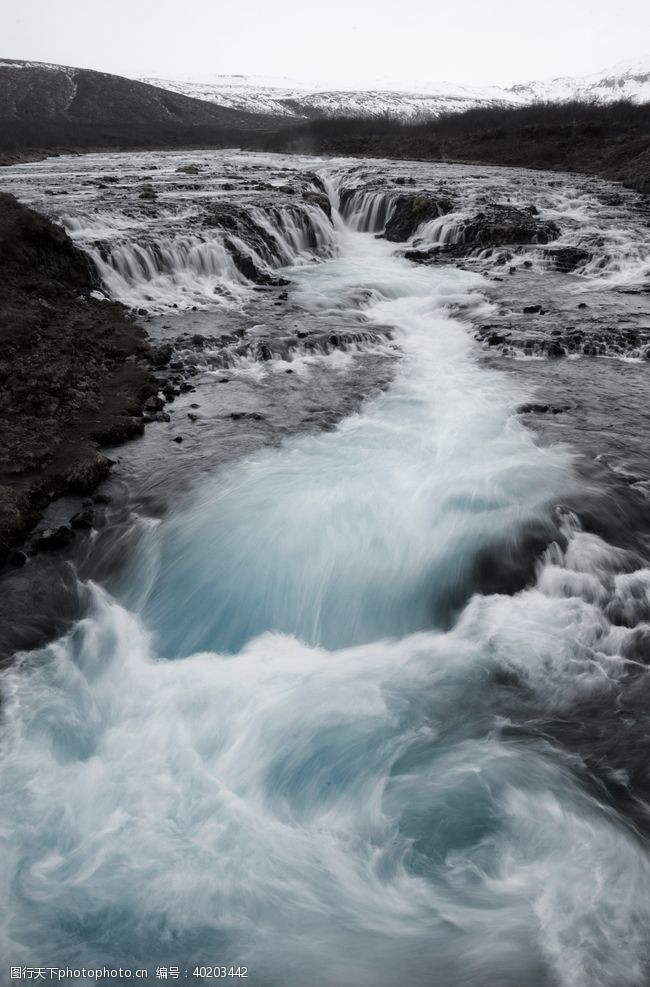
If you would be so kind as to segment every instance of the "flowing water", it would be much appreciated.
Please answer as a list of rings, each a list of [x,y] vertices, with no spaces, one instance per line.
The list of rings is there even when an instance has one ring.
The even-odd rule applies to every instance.
[[[377,166],[207,153],[194,157],[209,174],[188,191],[175,170],[185,155],[89,157],[70,181],[70,159],[11,169],[17,193],[61,219],[94,258],[108,294],[149,311],[151,331],[171,339],[179,328],[249,326],[252,344],[201,352],[204,392],[230,366],[230,384],[285,408],[280,428],[244,440],[223,464],[193,450],[177,471],[202,458],[175,509],[133,521],[126,560],[113,584],[99,578],[101,538],[88,549],[83,613],[66,636],[18,658],[4,677],[0,813],[1,953],[11,964],[78,966],[179,966],[246,967],[254,985],[465,987],[624,987],[649,983],[650,884],[647,748],[650,592],[643,476],[635,476],[622,494],[585,461],[579,422],[558,442],[527,429],[516,410],[535,393],[531,378],[487,357],[473,336],[476,327],[515,309],[513,283],[498,281],[499,258],[485,253],[462,265],[414,265],[380,234],[402,185],[385,187],[387,173],[455,187],[465,203],[515,187],[550,219],[564,216],[563,243],[590,219],[588,236],[602,244],[600,258],[552,283],[555,303],[575,310],[580,298],[648,326],[646,298],[626,290],[645,285],[649,254],[647,229],[628,203],[602,211],[603,183],[556,184],[554,176],[405,164]],[[154,215],[108,181],[96,200],[97,175],[147,168],[160,163],[160,199]],[[202,210],[219,195],[238,201],[257,232],[220,221],[206,233]],[[154,437],[125,455],[124,474],[143,486],[156,474]],[[323,326],[352,334],[352,344],[309,349],[286,342],[295,323],[322,339]],[[325,393],[338,425],[299,427],[287,391],[304,409]],[[276,305],[277,285],[258,292],[240,262],[241,246],[260,272],[288,279],[288,310]],[[644,415],[647,371],[637,340],[622,366],[631,368],[630,393]],[[464,214],[421,227],[414,242],[452,242]],[[533,247],[518,253],[535,291],[552,279]],[[282,337],[285,348],[258,362],[255,341]],[[74,195],[69,213],[43,189]],[[308,193],[329,197],[332,217]],[[359,391],[359,402],[345,404],[346,388]]]

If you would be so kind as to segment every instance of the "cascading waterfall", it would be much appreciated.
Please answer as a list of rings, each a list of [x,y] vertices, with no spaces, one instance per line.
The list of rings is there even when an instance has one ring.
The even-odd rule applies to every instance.
[[[455,213],[439,217],[423,224],[418,229],[414,238],[414,245],[431,246],[435,245],[446,246],[461,244],[464,240],[465,217],[463,213]]]
[[[232,246],[252,259],[260,271],[270,272],[285,266],[311,262],[316,258],[332,256],[337,248],[332,223],[320,208],[304,204],[293,206],[268,209],[250,207],[250,220],[260,233],[253,244],[230,232],[211,230],[209,234],[159,235],[151,239],[137,226],[138,239],[121,240],[125,228],[119,216],[110,221],[95,216],[88,219],[68,218],[64,224],[91,256],[109,296],[135,308],[144,306],[153,311],[175,307],[180,308],[240,305],[248,296],[250,281],[239,269],[232,255]],[[98,228],[111,235],[107,243],[99,245],[87,235],[97,233]]]
[[[347,190],[341,202],[340,213],[346,224],[352,231],[379,233],[383,231],[390,216],[393,205],[394,193],[384,190],[362,190]]]
[[[376,196],[342,208],[348,224],[291,208],[281,221],[253,216],[278,241],[295,302],[310,313],[348,313],[393,328],[400,352],[395,381],[331,432],[289,439],[201,482],[186,509],[150,529],[116,596],[90,584],[88,613],[68,635],[4,673],[0,887],[12,910],[1,919],[0,952],[14,963],[109,966],[248,966],[250,981],[275,986],[423,987],[640,987],[647,982],[648,860],[641,836],[586,778],[583,756],[532,727],[555,720],[569,725],[573,708],[595,702],[619,711],[628,662],[622,658],[639,622],[650,620],[650,577],[635,554],[613,548],[556,505],[585,488],[567,448],[539,446],[512,414],[527,392],[510,377],[480,365],[465,321],[489,315],[479,276],[456,268],[416,268],[375,237],[388,206]],[[215,280],[228,258],[191,240],[108,265],[126,284],[153,284],[161,274]],[[633,600],[634,620],[613,617]],[[324,259],[300,265],[310,250]]]
[[[316,207],[302,205],[280,209],[272,209],[267,218],[261,210],[253,210],[252,217],[270,233],[278,245],[275,263],[288,264],[295,263],[301,259],[311,259],[330,256],[335,252],[336,244],[331,223],[322,210]]]
[[[141,245],[137,243],[121,244],[111,249],[105,258],[97,248],[90,248],[89,252],[97,268],[103,283],[111,296],[134,307],[146,304],[177,304],[179,298],[188,305],[207,300],[212,302],[223,292],[231,299],[244,297],[243,287],[248,281],[238,270],[222,241],[218,239],[202,240],[197,237],[187,236],[171,240],[164,238],[150,244]]]

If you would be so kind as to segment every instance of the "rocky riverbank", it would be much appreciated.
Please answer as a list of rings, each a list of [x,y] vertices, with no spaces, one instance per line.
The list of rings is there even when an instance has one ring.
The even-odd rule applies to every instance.
[[[0,330],[0,564],[19,564],[26,558],[17,548],[52,499],[65,493],[89,494],[111,469],[111,462],[101,448],[143,433],[143,407],[146,400],[157,393],[160,383],[154,376],[155,365],[166,357],[150,345],[146,335],[124,306],[95,297],[96,276],[87,257],[75,247],[65,232],[6,193],[0,196],[0,307],[3,315]],[[73,536],[70,530],[48,533],[40,545],[44,549]]]

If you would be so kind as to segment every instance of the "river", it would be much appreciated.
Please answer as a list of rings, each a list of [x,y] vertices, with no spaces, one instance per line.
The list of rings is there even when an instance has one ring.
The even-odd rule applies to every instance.
[[[76,967],[174,967],[246,967],[253,985],[385,987],[621,987],[647,984],[650,902],[648,737],[650,588],[647,460],[650,232],[637,197],[599,181],[524,171],[398,162],[352,162],[220,152],[72,156],[4,170],[4,187],[61,222],[95,261],[106,294],[138,309],[153,337],[172,344],[179,368],[191,368],[194,390],[181,394],[142,440],[120,449],[103,526],[64,565],[73,572],[81,609],[68,631],[40,649],[20,654],[3,676],[0,831],[1,955],[13,965]],[[534,223],[558,225],[549,242],[583,251],[571,270],[558,270],[544,238],[501,246],[472,243],[471,226],[496,203],[530,212]],[[407,246],[421,252],[443,245],[457,250],[420,264],[380,233],[414,191],[453,201],[445,213],[416,223]]]

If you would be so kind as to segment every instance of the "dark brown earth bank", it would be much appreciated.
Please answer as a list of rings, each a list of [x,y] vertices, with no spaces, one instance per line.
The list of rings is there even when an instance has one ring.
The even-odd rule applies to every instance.
[[[0,389],[0,564],[24,562],[24,554],[16,549],[52,499],[64,493],[89,494],[110,472],[111,461],[100,448],[142,433],[144,427],[143,404],[160,386],[151,371],[159,354],[150,346],[145,333],[122,305],[93,297],[97,279],[88,260],[72,243],[66,233],[7,194],[0,194]],[[45,533],[40,540],[42,550],[73,537],[73,528]]]

